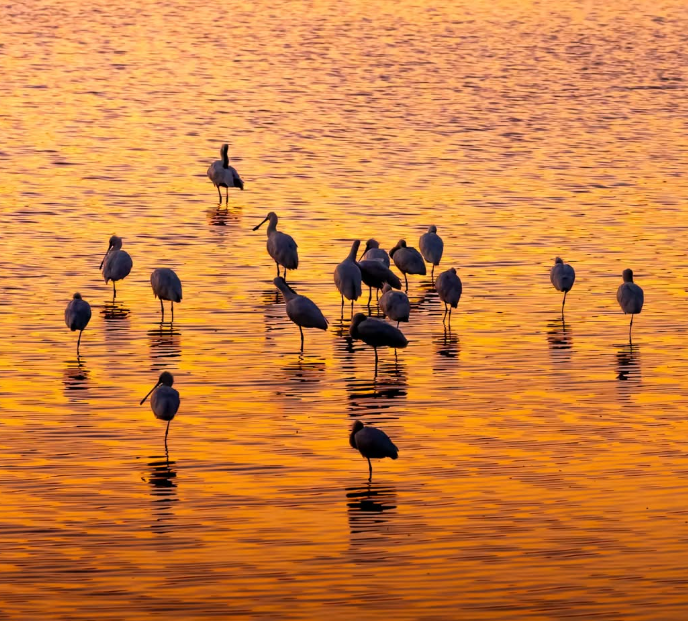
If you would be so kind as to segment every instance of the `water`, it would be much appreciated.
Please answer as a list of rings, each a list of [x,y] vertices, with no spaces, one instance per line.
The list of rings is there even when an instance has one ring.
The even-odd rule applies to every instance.
[[[38,1],[5,6],[0,24],[0,205],[0,370],[0,617],[11,619],[285,618],[440,619],[685,619],[688,513],[683,492],[688,474],[686,384],[686,84],[688,13],[680,0],[540,3],[475,0],[471,2],[336,2],[203,6],[190,2]],[[411,315],[408,350],[382,353],[376,378],[371,350],[347,341],[348,308],[342,317],[331,274],[355,238],[376,237],[386,249],[403,237],[412,246],[431,223],[446,241],[442,268],[457,267],[465,292],[448,331],[428,277],[410,277]],[[301,265],[290,277],[293,287],[316,301],[330,321],[329,332],[307,330],[305,353],[275,288],[263,230],[251,231],[273,209],[299,245]],[[367,463],[348,446],[348,431],[355,418],[382,427],[400,448],[400,460],[375,462],[373,482],[367,483]],[[164,369],[173,372],[183,401],[164,451],[164,424],[138,403]],[[224,141],[247,186],[221,210],[205,172]],[[159,265],[176,269],[185,290],[173,325],[161,325],[148,278]],[[120,235],[135,264],[114,302],[97,269],[112,233]],[[614,294],[628,266],[647,295],[631,345]],[[547,273],[557,254],[576,267],[577,282],[567,301],[565,325]],[[75,336],[63,324],[63,310],[76,290],[94,307],[77,361]]]

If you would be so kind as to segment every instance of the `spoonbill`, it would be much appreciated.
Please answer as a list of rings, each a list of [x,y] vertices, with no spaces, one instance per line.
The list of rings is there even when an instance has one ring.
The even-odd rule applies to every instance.
[[[420,251],[425,261],[432,265],[431,277],[434,281],[434,267],[440,263],[443,253],[444,244],[442,238],[437,233],[437,228],[434,224],[428,227],[427,232],[420,237],[419,242]]]
[[[286,311],[289,319],[299,327],[301,338],[301,350],[303,350],[304,344],[304,339],[303,328],[315,328],[323,330],[327,330],[328,326],[328,322],[320,310],[314,302],[307,297],[296,293],[286,282],[282,277],[276,277],[273,281],[275,285],[282,293],[286,302]]]
[[[389,283],[394,288],[401,289],[401,283],[398,277],[380,260],[373,259],[371,260],[365,259],[359,261],[357,264],[360,270],[363,283],[369,287],[369,297],[368,304],[369,306],[372,298],[372,288],[376,288],[376,298],[385,283]]]
[[[342,312],[343,314],[344,297],[351,301],[352,315],[354,303],[361,295],[361,271],[356,262],[356,256],[360,244],[360,240],[355,240],[352,244],[350,252],[346,259],[337,266],[334,273],[334,281],[336,286],[340,293],[342,301]]]
[[[166,444],[170,423],[174,418],[179,408],[180,402],[179,392],[172,387],[174,380],[172,373],[165,371],[160,374],[158,381],[148,394],[141,400],[140,405],[144,403],[148,397],[152,392],[151,403],[151,408],[156,418],[160,420],[167,421],[167,425],[165,435],[165,446]]]
[[[368,345],[373,347],[375,354],[375,361],[377,367],[378,358],[377,347],[388,347],[396,349],[403,349],[408,345],[408,341],[399,329],[384,321],[375,318],[369,317],[362,313],[357,313],[353,318],[350,328],[350,336],[355,340],[361,340]]]
[[[287,269],[295,271],[298,267],[298,258],[297,245],[292,237],[277,230],[278,217],[274,212],[270,212],[262,222],[253,228],[253,232],[262,226],[266,221],[270,221],[267,231],[267,249],[269,254],[275,262],[277,266],[277,276],[280,277],[280,265],[285,268],[284,278],[286,278]]]
[[[113,283],[113,300],[116,296],[116,281],[122,280],[128,276],[131,271],[133,264],[131,257],[127,252],[122,250],[122,238],[112,234],[109,240],[109,244],[108,249],[100,265],[99,269],[101,269],[106,285],[111,279]]]
[[[228,144],[223,144],[221,148],[221,160],[214,161],[207,170],[207,175],[217,189],[220,203],[222,202],[220,187],[226,187],[226,202],[228,202],[228,192],[229,188],[237,187],[243,191],[244,189],[244,183],[235,168],[229,165],[228,152]]]
[[[462,292],[462,283],[454,267],[440,274],[436,282],[436,288],[439,298],[445,305],[445,318],[449,311],[449,322],[451,318],[451,308],[457,308]]]
[[[390,268],[390,258],[387,252],[379,247],[379,242],[371,238],[366,243],[364,253],[361,258],[363,260],[378,260],[383,262],[386,267]]]
[[[410,314],[410,305],[408,297],[404,292],[398,291],[394,291],[389,283],[385,283],[383,290],[383,294],[379,300],[379,305],[384,314],[392,320],[397,322],[397,329],[400,321],[408,322]]]
[[[79,335],[77,343],[77,358],[79,355],[80,342],[83,331],[89,323],[92,314],[90,304],[83,299],[79,292],[73,294],[73,298],[69,303],[65,311],[65,322],[68,328],[72,331],[79,330]]]
[[[551,268],[550,275],[550,279],[552,284],[557,291],[564,292],[562,307],[562,314],[563,316],[565,302],[567,293],[572,289],[575,279],[575,272],[573,267],[568,264],[565,264],[560,257],[556,257],[554,266]]]
[[[407,247],[405,240],[401,239],[390,251],[390,256],[399,270],[403,273],[405,279],[406,289],[408,291],[408,285],[407,274],[426,275],[426,267],[422,255],[414,248]]]
[[[617,300],[624,313],[632,315],[629,328],[629,342],[631,339],[631,334],[633,322],[633,315],[641,313],[644,301],[644,294],[642,288],[634,283],[632,269],[624,269],[622,276],[624,281],[619,287],[617,291]]]
[[[398,450],[386,433],[379,429],[371,426],[364,426],[360,420],[357,420],[352,427],[349,439],[350,446],[359,451],[361,455],[367,459],[369,467],[369,481],[372,480],[372,469],[371,458],[378,459],[382,459],[388,457],[395,461],[398,457]]]
[[[174,303],[180,303],[182,299],[182,288],[181,281],[173,270],[168,268],[157,268],[152,273],[150,279],[151,284],[155,297],[160,298],[161,312],[161,322],[164,321],[164,311],[163,300],[167,300],[171,302],[172,323],[174,319]]]

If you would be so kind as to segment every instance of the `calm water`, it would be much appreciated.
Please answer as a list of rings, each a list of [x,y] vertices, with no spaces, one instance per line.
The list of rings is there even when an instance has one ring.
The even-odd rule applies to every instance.
[[[0,329],[0,616],[4,619],[205,619],[210,618],[359,619],[685,619],[688,611],[685,565],[688,549],[687,269],[686,86],[688,11],[683,0],[420,2],[264,2],[211,7],[191,1],[35,1],[4,6],[0,23]],[[460,307],[447,331],[429,277],[412,277],[408,350],[382,353],[376,379],[371,349],[347,342],[348,312],[342,317],[331,274],[355,238],[377,237],[386,249],[404,236],[411,246],[432,222],[446,241],[443,269],[455,265],[465,285]],[[307,331],[305,354],[272,284],[275,269],[265,251],[265,231],[250,231],[272,209],[299,244],[301,264],[291,284],[318,303],[330,321],[329,332]],[[400,460],[376,463],[371,485],[365,461],[348,446],[348,429],[357,418],[384,428],[400,448]],[[164,455],[164,424],[138,403],[164,368],[173,372],[183,401]],[[222,210],[205,172],[225,140],[247,187]],[[147,279],[159,265],[175,268],[185,288],[174,326],[163,325]],[[614,295],[624,268],[632,267],[647,296],[632,348]],[[120,234],[135,263],[115,302],[97,269],[111,234]],[[547,272],[557,254],[575,266],[577,277],[563,325]],[[75,359],[76,336],[64,327],[63,310],[75,290],[92,304],[94,314]]]

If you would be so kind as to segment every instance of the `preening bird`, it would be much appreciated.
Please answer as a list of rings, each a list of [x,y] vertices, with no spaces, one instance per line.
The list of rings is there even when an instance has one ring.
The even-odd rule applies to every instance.
[[[174,418],[180,406],[180,399],[179,392],[172,387],[174,379],[171,373],[165,371],[160,374],[158,382],[141,401],[140,406],[144,403],[148,397],[152,392],[151,403],[151,408],[156,418],[160,420],[167,421],[167,425],[165,435],[165,444],[168,436],[170,423]]]
[[[301,338],[301,348],[303,351],[304,341],[303,328],[315,328],[323,330],[327,330],[328,326],[328,322],[320,310],[314,302],[307,297],[296,293],[286,282],[282,277],[276,277],[273,281],[275,285],[282,293],[285,299],[286,305],[286,312],[290,320],[299,327]]]
[[[376,288],[376,295],[379,294],[379,290],[383,287],[385,283],[389,283],[393,288],[401,289],[401,283],[398,277],[385,265],[383,261],[374,259],[366,259],[358,262],[357,264],[361,272],[362,282],[369,287],[369,299],[367,304],[370,305],[372,297],[372,288]]]
[[[385,283],[383,290],[383,294],[379,300],[379,305],[384,315],[393,321],[397,321],[397,329],[400,322],[408,322],[410,314],[410,303],[407,295],[403,292],[393,290],[389,283]]]
[[[106,285],[111,279],[113,283],[113,300],[116,296],[116,281],[124,279],[131,271],[133,264],[131,257],[126,251],[122,250],[122,238],[112,234],[109,240],[109,244],[108,249],[99,268],[102,272]]]
[[[562,307],[562,315],[563,313],[567,293],[571,290],[575,281],[575,272],[573,267],[568,264],[565,264],[561,258],[557,256],[555,263],[550,272],[550,279],[552,284],[557,291],[564,292]]]
[[[390,266],[390,258],[387,252],[379,247],[379,242],[371,238],[366,243],[365,250],[360,260],[378,260],[383,262],[388,269]]]
[[[624,281],[619,287],[617,291],[617,300],[624,313],[632,315],[629,328],[629,340],[631,340],[631,334],[633,322],[633,315],[641,313],[644,301],[644,294],[642,288],[634,283],[632,269],[624,269],[622,276]]]
[[[406,290],[408,290],[408,285],[407,274],[426,275],[426,267],[422,256],[415,248],[407,247],[405,240],[401,239],[390,251],[390,256],[396,266],[404,275],[406,286]]]
[[[399,329],[384,321],[375,318],[369,317],[362,313],[357,313],[353,318],[350,328],[350,336],[355,340],[361,340],[368,345],[374,348],[376,365],[378,361],[377,347],[388,347],[396,349],[403,349],[408,345],[408,341]]]
[[[334,273],[334,281],[336,286],[342,297],[342,311],[343,313],[344,297],[351,301],[351,308],[353,312],[354,301],[358,299],[361,295],[361,281],[362,283],[361,271],[356,262],[356,254],[360,245],[360,240],[355,240],[352,244],[350,252],[346,259],[337,266]]]
[[[432,265],[431,277],[434,281],[434,267],[440,263],[443,253],[444,244],[442,238],[437,233],[437,226],[431,225],[426,233],[421,236],[419,240],[419,248],[424,260]]]
[[[171,302],[172,323],[174,319],[174,303],[179,303],[182,299],[182,288],[181,281],[173,270],[168,268],[158,268],[153,271],[150,278],[151,284],[155,297],[160,298],[161,312],[161,322],[164,321],[164,311],[163,300],[167,300]]]
[[[444,318],[449,311],[449,322],[451,318],[451,308],[457,308],[462,292],[462,283],[454,267],[440,274],[436,282],[436,289],[439,298],[445,305],[445,311]]]
[[[235,168],[229,165],[228,152],[228,144],[223,144],[221,148],[221,160],[217,160],[212,163],[208,169],[207,175],[217,189],[220,203],[222,202],[222,198],[220,188],[225,186],[226,190],[226,202],[228,202],[228,192],[229,188],[237,187],[243,191],[244,189],[244,183]]]
[[[75,293],[72,300],[69,303],[65,311],[65,322],[68,328],[72,331],[79,330],[79,335],[77,343],[77,357],[79,356],[80,342],[83,331],[89,323],[92,314],[90,304],[82,299],[81,293]]]
[[[270,221],[267,231],[267,249],[270,256],[275,262],[277,266],[277,276],[280,277],[280,266],[285,267],[284,277],[286,281],[287,269],[295,271],[298,267],[298,256],[297,245],[292,237],[277,230],[278,217],[274,212],[270,212],[262,222],[253,228],[253,232],[262,226],[266,221]]]
[[[377,428],[369,426],[364,426],[360,420],[357,420],[352,427],[350,434],[349,441],[351,447],[359,451],[361,455],[367,459],[369,467],[369,480],[372,480],[372,469],[371,458],[378,459],[382,459],[386,457],[396,460],[398,456],[398,450],[386,433]]]

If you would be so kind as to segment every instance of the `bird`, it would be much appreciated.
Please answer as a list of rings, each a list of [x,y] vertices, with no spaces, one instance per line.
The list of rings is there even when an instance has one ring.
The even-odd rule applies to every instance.
[[[108,249],[100,265],[99,269],[101,269],[106,285],[111,279],[113,283],[113,300],[116,296],[116,281],[122,280],[128,276],[131,271],[133,264],[131,257],[126,251],[122,250],[122,238],[112,234],[109,240],[109,244]]]
[[[378,358],[377,347],[387,347],[403,349],[408,345],[408,341],[399,329],[384,321],[375,318],[369,317],[362,313],[357,313],[353,318],[350,327],[350,336],[355,340],[361,340],[368,345],[374,347],[376,367],[377,367]]]
[[[180,303],[182,299],[182,287],[180,279],[172,269],[166,268],[157,268],[152,273],[150,279],[151,284],[155,297],[160,298],[161,312],[161,322],[164,321],[164,311],[163,300],[167,300],[171,302],[172,323],[174,320],[174,303]]]
[[[148,394],[141,400],[140,405],[144,403],[148,397],[152,392],[151,403],[151,408],[156,418],[160,420],[167,421],[167,425],[165,435],[165,446],[166,444],[170,423],[174,418],[179,408],[180,402],[179,392],[172,387],[174,380],[172,373],[165,371],[160,374],[158,381]]]
[[[354,301],[358,299],[361,295],[361,281],[362,283],[361,271],[356,262],[356,256],[360,244],[360,240],[355,240],[352,244],[350,252],[346,259],[337,266],[334,273],[334,282],[341,296],[342,313],[343,313],[344,297],[351,301],[351,308],[353,312]]]
[[[304,339],[303,328],[315,328],[323,330],[327,330],[328,326],[328,321],[314,302],[307,297],[296,293],[286,282],[282,277],[276,277],[273,281],[275,285],[282,293],[285,299],[286,305],[286,312],[289,319],[299,327],[301,338],[301,350],[303,350],[304,344]]]
[[[379,305],[384,314],[392,320],[397,322],[397,329],[400,322],[408,322],[410,314],[410,305],[408,297],[404,292],[398,291],[394,291],[389,283],[385,283],[383,290],[383,294],[379,300]]]
[[[297,245],[293,238],[287,234],[281,232],[276,229],[278,218],[274,212],[270,212],[262,222],[253,228],[253,232],[262,226],[266,221],[270,222],[267,230],[267,249],[269,254],[275,262],[277,266],[277,276],[280,277],[280,265],[285,268],[284,277],[286,282],[286,277],[287,269],[295,271],[298,267],[298,256]]]
[[[624,281],[619,287],[617,291],[617,300],[621,308],[625,314],[632,314],[629,329],[629,341],[631,341],[631,334],[633,322],[633,315],[641,313],[644,301],[644,294],[642,288],[634,283],[632,269],[624,269],[622,276]]]
[[[223,144],[221,148],[221,160],[214,161],[207,170],[207,175],[217,189],[220,203],[222,202],[220,187],[226,187],[226,202],[228,202],[228,192],[229,188],[237,187],[243,191],[244,189],[244,183],[235,168],[229,165],[228,152],[228,144]]]
[[[552,284],[557,291],[564,292],[562,307],[562,314],[563,316],[565,302],[567,293],[571,290],[575,281],[575,272],[573,267],[568,264],[564,263],[560,257],[556,257],[555,262],[550,271],[550,279]]]
[[[378,260],[383,262],[388,269],[390,266],[390,258],[387,252],[379,247],[379,242],[371,238],[366,243],[365,249],[361,259],[364,260]]]
[[[363,283],[369,287],[369,299],[367,304],[369,307],[372,297],[372,288],[376,288],[376,295],[386,282],[396,289],[401,289],[401,283],[399,279],[381,260],[371,259],[362,259],[357,264],[360,270]]]
[[[372,469],[371,458],[380,459],[388,457],[395,461],[398,457],[398,449],[384,431],[371,426],[366,426],[358,419],[352,427],[349,439],[350,446],[359,451],[361,455],[367,459],[369,467],[369,481],[372,480]]]
[[[426,267],[422,255],[414,248],[407,247],[405,240],[401,239],[390,251],[390,256],[396,266],[404,275],[406,286],[406,290],[408,290],[408,285],[407,274],[426,275]]]
[[[444,244],[442,238],[437,233],[437,228],[434,224],[428,227],[428,231],[419,238],[419,248],[424,260],[432,265],[431,278],[434,281],[434,267],[440,263],[443,253]]]
[[[77,343],[77,359],[79,355],[80,342],[83,331],[89,323],[92,314],[90,304],[83,299],[79,292],[73,294],[73,298],[69,303],[65,311],[65,322],[68,328],[72,331],[79,330],[79,335]]]
[[[436,288],[439,298],[445,305],[445,311],[444,318],[449,311],[449,322],[451,318],[451,308],[457,308],[462,292],[462,283],[454,267],[439,274],[436,284]]]

